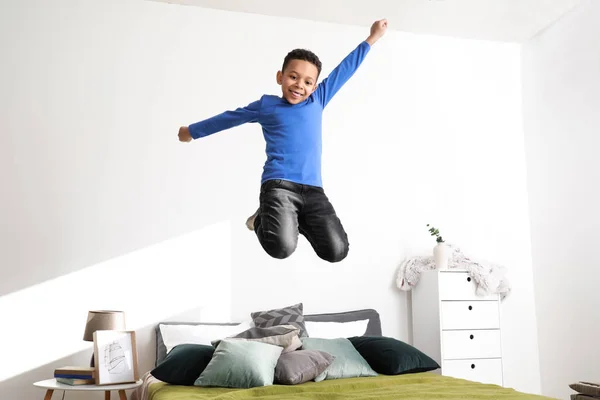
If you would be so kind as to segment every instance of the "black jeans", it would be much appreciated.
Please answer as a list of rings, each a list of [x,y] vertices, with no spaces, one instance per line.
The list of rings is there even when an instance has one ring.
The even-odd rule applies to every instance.
[[[299,233],[306,237],[316,253],[321,258],[332,263],[341,261],[348,255],[349,245],[347,235],[333,207],[322,188],[308,185],[299,184],[284,180],[277,179],[266,181],[261,185],[260,196],[260,207],[254,223],[254,228],[259,241],[266,252],[274,258],[283,259],[288,257],[296,250]]]

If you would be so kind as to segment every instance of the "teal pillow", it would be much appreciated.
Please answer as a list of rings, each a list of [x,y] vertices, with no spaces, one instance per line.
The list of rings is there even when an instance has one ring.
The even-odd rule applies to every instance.
[[[223,339],[215,349],[212,359],[194,383],[195,386],[227,387],[232,388],[248,388],[273,385],[275,369],[283,348],[279,346],[253,341],[247,341],[235,339]]]
[[[213,346],[197,344],[181,344],[174,347],[160,364],[151,371],[151,375],[164,382],[175,385],[182,385],[191,386],[210,362],[215,350]]]
[[[354,347],[348,339],[344,338],[331,339],[315,338],[302,338],[303,345],[302,350],[317,350],[325,352],[333,356],[334,360],[328,368],[314,379],[317,382],[324,380],[360,377],[370,377],[379,375],[369,365],[367,362]]]
[[[409,373],[428,372],[440,368],[437,362],[424,353],[414,347],[396,339],[387,337],[368,337],[363,336],[348,338],[356,349],[376,372],[387,375],[396,375]]]

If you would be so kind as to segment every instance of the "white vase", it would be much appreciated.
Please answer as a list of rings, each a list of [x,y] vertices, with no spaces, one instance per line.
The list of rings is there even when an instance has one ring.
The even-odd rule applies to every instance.
[[[444,270],[448,269],[449,252],[448,247],[444,242],[439,242],[433,249],[434,261],[437,269]]]

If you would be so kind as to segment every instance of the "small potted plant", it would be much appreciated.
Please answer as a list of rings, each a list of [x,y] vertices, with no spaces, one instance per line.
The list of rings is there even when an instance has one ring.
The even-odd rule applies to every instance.
[[[437,268],[443,270],[448,268],[448,263],[449,255],[448,248],[445,243],[438,229],[434,227],[427,223],[427,226],[431,236],[435,237],[437,243],[433,250],[434,261]]]

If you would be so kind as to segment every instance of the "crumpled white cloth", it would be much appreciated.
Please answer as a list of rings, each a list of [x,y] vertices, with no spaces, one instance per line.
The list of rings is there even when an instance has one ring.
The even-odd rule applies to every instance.
[[[458,248],[448,245],[451,254],[448,263],[448,269],[457,269],[466,270],[473,279],[476,286],[476,294],[483,296],[493,294],[499,294],[502,300],[507,297],[511,290],[511,286],[506,276],[507,268],[492,263],[475,261],[468,257]],[[401,264],[396,279],[396,284],[398,288],[405,291],[409,291],[418,284],[422,272],[428,270],[432,270],[436,268],[433,256],[416,256],[405,259]]]

